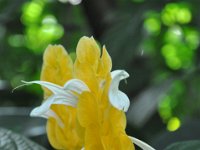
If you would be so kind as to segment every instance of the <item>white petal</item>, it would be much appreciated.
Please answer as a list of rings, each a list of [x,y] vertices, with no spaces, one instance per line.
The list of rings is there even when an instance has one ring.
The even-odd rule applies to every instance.
[[[38,84],[49,89],[50,90],[55,94],[60,94],[58,95],[66,94],[66,93],[63,89],[63,87],[53,83],[45,81],[32,81],[26,82],[28,81],[23,81],[22,82],[26,84],[24,85],[34,84]]]
[[[48,111],[49,118],[50,117],[54,118],[60,127],[64,128],[64,124],[60,117],[51,109]]]
[[[53,95],[51,96],[46,100],[38,107],[37,107],[32,110],[30,115],[33,116],[35,116],[44,117],[46,113],[50,108],[52,104],[63,104],[69,106],[75,107],[77,103],[77,97],[72,98],[74,99],[69,99],[69,98],[57,95]],[[48,119],[48,116],[47,117]]]
[[[48,116],[46,116],[46,112],[50,109],[50,107],[54,101],[55,97],[56,96],[52,96],[50,97],[45,101],[40,106],[35,108],[31,111],[30,116],[36,116],[41,117],[48,118]]]
[[[62,121],[59,117],[54,111],[50,109],[50,107],[53,103],[55,99],[55,96],[53,96],[49,97],[41,106],[35,108],[31,111],[30,116],[35,117],[42,117],[48,119],[50,117],[54,118],[61,127],[65,126],[64,125]]]
[[[136,138],[129,136],[129,137],[132,141],[132,142],[144,150],[155,150],[155,149],[151,147],[151,146],[140,140]]]
[[[116,108],[120,110],[122,110],[126,112],[128,110],[130,103],[128,96],[126,94],[119,90],[119,83],[120,81],[129,77],[129,75],[126,71],[122,70],[116,70],[112,72],[111,73],[112,81],[110,86],[109,93],[109,99],[111,104]]]
[[[113,87],[111,88],[117,88],[118,90],[119,83],[120,81],[129,77],[129,75],[126,71],[122,70],[116,70],[111,72],[112,82],[111,84],[113,84]]]
[[[127,111],[129,107],[130,103],[129,99],[126,94],[118,90],[119,91],[109,91],[109,99],[111,104],[116,108],[120,110],[123,110],[124,112],[128,112]]]
[[[46,113],[44,117],[44,118],[50,118],[51,117],[55,119],[59,126],[63,128],[64,126],[64,124],[60,117],[51,109],[49,109]],[[41,117],[42,117],[42,116],[41,115]],[[47,116],[48,117],[46,117],[46,116]]]
[[[66,91],[70,91],[80,94],[84,91],[90,91],[87,85],[82,81],[78,79],[72,79],[67,82],[66,83],[64,86],[64,90]]]
[[[62,121],[59,117],[54,111],[50,108],[52,104],[63,104],[69,106],[75,107],[77,103],[77,97],[74,97],[74,99],[69,99],[65,97],[57,95],[53,95],[51,96],[46,100],[38,107],[35,108],[31,111],[30,116],[35,117],[42,117],[48,119],[49,117],[53,117],[58,123],[62,128],[63,125]]]

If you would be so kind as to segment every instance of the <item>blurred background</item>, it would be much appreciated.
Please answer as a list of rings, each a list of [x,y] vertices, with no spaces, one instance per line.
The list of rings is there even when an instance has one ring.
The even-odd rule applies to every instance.
[[[128,134],[141,139],[158,149],[162,149],[173,142],[194,139],[200,139],[200,49],[199,45],[200,39],[200,2],[197,0],[94,0],[84,0],[78,5],[73,5],[65,0],[0,0],[0,127],[7,128],[24,135],[34,140],[45,147],[49,148],[45,133],[45,120],[38,118],[30,118],[28,115],[31,109],[41,103],[42,99],[42,89],[38,86],[33,86],[21,88],[12,93],[12,89],[21,84],[21,80],[31,81],[39,79],[42,62],[42,55],[48,44],[62,44],[74,59],[75,51],[78,40],[83,36],[93,36],[101,45],[105,44],[113,61],[113,69],[125,69],[130,75],[126,83],[122,83],[121,90],[126,92],[131,100],[131,105],[127,115],[128,124],[127,129]]]

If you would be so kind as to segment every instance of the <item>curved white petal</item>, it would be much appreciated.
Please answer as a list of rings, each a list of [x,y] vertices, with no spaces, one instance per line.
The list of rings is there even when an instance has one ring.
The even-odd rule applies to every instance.
[[[64,125],[62,121],[59,117],[54,111],[50,109],[50,107],[53,103],[55,99],[55,96],[53,96],[49,97],[42,105],[41,103],[41,106],[35,108],[31,111],[30,116],[35,117],[42,117],[48,119],[50,117],[54,118],[61,127],[65,126]]]
[[[65,90],[64,87],[58,85],[50,82],[44,81],[32,81],[26,82],[28,81],[21,81],[26,84],[23,85],[36,84],[38,84],[49,89],[49,90],[53,92],[54,95],[57,95],[65,97],[68,99],[73,100],[75,96],[76,98],[77,96],[72,93],[73,92],[67,91]]]
[[[76,106],[78,99],[77,95],[72,92],[74,92],[78,94],[80,94],[84,91],[89,91],[89,89],[86,84],[82,81],[77,79],[74,79],[70,80],[62,87],[58,85],[49,82],[43,81],[32,81],[28,82],[24,81],[22,82],[26,84],[24,85],[34,84],[38,84],[42,86],[47,88],[53,92],[53,95],[48,98],[41,106],[37,107],[31,112],[31,116],[38,116],[47,118],[48,117],[48,113],[46,116],[46,114],[50,108],[51,105],[54,104],[62,104],[70,106],[76,107]]]
[[[63,127],[63,123],[62,121],[56,113],[50,108],[52,104],[63,104],[69,106],[75,107],[77,103],[77,97],[74,97],[74,99],[69,99],[66,97],[61,96],[57,95],[52,95],[39,106],[35,108],[31,111],[30,116],[35,117],[42,117],[48,119],[49,117],[53,117],[58,123],[61,127]]]
[[[48,118],[51,117],[55,119],[59,126],[63,128],[64,126],[64,124],[60,117],[51,109],[49,109],[48,112],[46,112],[48,116]]]
[[[55,94],[66,94],[66,93],[63,89],[63,87],[53,83],[45,81],[32,81],[26,82],[28,81],[23,81],[22,82],[26,84],[24,85],[34,84],[38,84],[42,86],[47,88]]]
[[[50,107],[53,102],[55,98],[55,96],[52,96],[50,97],[45,101],[44,102],[44,103],[39,106],[35,108],[31,111],[30,116],[34,116],[48,118],[48,114],[45,113],[50,109]]]
[[[151,146],[144,142],[136,138],[129,136],[129,137],[132,141],[132,142],[144,150],[155,150],[155,149],[151,147]]]
[[[64,86],[64,90],[69,91],[75,92],[79,94],[80,94],[84,91],[90,91],[87,85],[82,81],[78,79],[72,79],[67,82],[66,83]]]
[[[77,94],[81,94],[84,91],[90,91],[87,85],[82,81],[78,79],[70,79],[64,86],[64,87],[48,82],[44,81],[31,81],[29,82],[23,81],[24,85],[34,84],[38,84],[42,86],[47,88],[53,92],[53,95],[51,96],[47,99],[38,107],[37,107],[31,111],[30,116],[34,116],[46,118],[52,117],[56,119],[58,123],[62,126],[62,122],[58,115],[50,108],[52,104],[63,104],[69,106],[76,107],[78,101],[78,97]]]
[[[120,81],[129,77],[129,74],[124,70],[115,70],[111,72],[112,82],[115,81],[115,82],[117,89]]]
[[[116,108],[120,110],[122,110],[126,112],[128,110],[130,103],[128,96],[126,94],[119,90],[119,83],[120,81],[129,77],[129,75],[126,71],[122,70],[114,70],[116,71],[112,71],[111,74],[112,79],[111,84],[109,90],[109,100],[112,105]]]
[[[48,110],[43,114],[39,116],[47,119],[51,117],[54,118],[59,125],[60,127],[64,127],[64,123],[63,122],[57,114],[51,109]],[[32,117],[36,117],[38,116],[34,116]]]
[[[119,91],[110,91],[109,94],[109,98],[112,105],[116,108],[120,110],[124,110],[122,111],[127,112],[129,107],[130,103],[129,99],[126,94],[118,90]]]
[[[26,84],[24,85],[34,84],[38,84],[47,88],[53,92],[53,95],[51,96],[46,100],[40,106],[33,109],[30,115],[32,116],[45,117],[43,118],[54,117],[57,121],[58,119],[58,117],[50,108],[52,104],[63,104],[69,106],[76,107],[78,99],[78,96],[74,93],[80,94],[84,91],[89,91],[89,89],[86,84],[82,81],[78,79],[72,79],[65,83],[64,87],[48,82],[44,81],[32,81],[28,82],[24,81],[22,82]]]
[[[48,118],[49,116],[47,112],[49,111],[52,104],[63,104],[69,106],[75,107],[77,103],[77,97],[74,97],[74,99],[69,99],[66,97],[56,95],[52,95],[39,106],[35,108],[31,111],[30,116],[34,116]]]

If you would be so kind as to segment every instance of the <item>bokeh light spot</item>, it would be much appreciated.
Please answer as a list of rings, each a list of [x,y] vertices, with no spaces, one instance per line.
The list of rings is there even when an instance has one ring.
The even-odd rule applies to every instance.
[[[165,34],[164,37],[165,42],[174,43],[181,42],[181,41],[183,37],[183,32],[181,28],[182,27],[175,25],[177,26],[173,26],[168,29]]]
[[[177,70],[181,68],[182,66],[182,64],[179,58],[177,57],[172,57],[168,59],[167,58],[166,62],[169,67],[174,70]]]
[[[56,24],[57,22],[57,21],[55,17],[56,16],[50,15],[46,15],[42,20],[42,24]]]
[[[179,9],[178,4],[174,3],[169,3],[171,4],[167,4],[163,10],[161,14],[161,18],[164,24],[167,25],[173,25],[176,21],[176,16],[174,16],[178,13]]]
[[[26,32],[26,47],[33,51],[34,52],[38,51],[41,45],[40,46],[41,41],[38,40],[38,35],[39,27],[37,26],[29,26],[31,27],[27,27]]]
[[[170,44],[167,44],[163,46],[162,49],[162,54],[163,56],[168,58],[173,57],[177,56],[176,55],[176,49],[174,45]]]
[[[187,8],[180,8],[178,13],[176,15],[177,19],[177,23],[178,22],[182,24],[185,24],[190,22],[192,18],[192,15],[189,9]]]
[[[8,39],[9,46],[10,45],[14,47],[20,47],[24,46],[24,44],[25,40],[23,35],[17,34],[15,35],[10,35]]]
[[[172,117],[168,122],[167,125],[167,129],[172,132],[172,131],[176,131],[181,125],[181,123],[180,119],[176,117]]]
[[[47,14],[49,15],[45,15],[40,21],[40,24],[34,24],[27,26],[26,31],[26,47],[30,49],[32,51],[36,53],[41,53],[46,46],[53,41],[60,39],[63,35],[64,34],[64,30],[63,28],[58,22],[55,16],[51,14]]]
[[[161,24],[160,20],[156,18],[150,17],[151,18],[147,18],[144,22],[144,27],[150,34],[154,34],[158,35],[160,32]]]
[[[199,46],[199,42],[200,38],[199,37],[199,33],[195,30],[191,29],[187,29],[185,33],[185,40],[187,44],[188,44],[191,49],[195,49]]]
[[[58,39],[62,37],[64,33],[64,30],[62,26],[58,24],[56,18],[52,15],[46,15],[42,20],[42,25],[39,32],[39,36],[44,39],[45,38],[49,39],[50,40],[54,40]]]
[[[171,44],[167,44],[163,46],[161,50],[162,51],[162,55],[164,56],[166,63],[168,66],[169,67],[174,70],[177,70],[181,68],[182,66],[182,64],[180,60],[177,56],[177,50],[175,46]]]
[[[23,5],[22,12],[22,17],[21,19],[22,23],[26,24],[27,25],[35,23],[37,23],[40,19],[44,6],[44,0],[33,0],[35,1],[28,2]]]
[[[192,15],[190,10],[187,5],[184,4],[184,5],[180,3],[170,3],[166,5],[161,14],[161,17],[164,24],[168,26],[174,25],[176,23],[184,24],[189,23],[192,19]]]
[[[167,95],[163,98],[163,99],[159,104],[159,113],[163,120],[166,121],[170,118],[171,118],[172,114],[171,103],[170,105],[171,101],[171,97]]]

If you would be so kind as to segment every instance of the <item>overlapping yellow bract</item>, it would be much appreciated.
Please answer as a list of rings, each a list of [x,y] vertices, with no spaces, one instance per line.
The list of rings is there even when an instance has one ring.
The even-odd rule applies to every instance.
[[[43,81],[47,81],[63,86],[67,80],[71,79],[73,76],[73,65],[72,61],[64,47],[60,45],[54,45],[56,46],[50,45],[46,48],[46,49],[43,56],[43,64],[41,74],[41,80]],[[44,97],[47,97],[51,95],[51,93],[49,90],[45,89],[44,90]]]
[[[80,79],[85,82],[90,89],[90,92],[84,92],[79,96],[79,100],[76,108],[58,104],[54,104],[50,107],[57,114],[64,124],[64,127],[60,126],[53,117],[48,119],[47,128],[47,132],[49,140],[52,146],[57,149],[68,150],[79,150],[83,147],[87,150],[133,150],[134,147],[131,141],[125,133],[126,119],[124,112],[115,108],[109,103],[108,96],[108,92],[111,80],[110,72],[112,67],[112,61],[105,47],[103,47],[102,54],[99,47],[93,38],[82,37],[78,43],[76,53],[77,57],[74,64],[68,54],[63,47],[59,45],[53,46],[48,46],[44,54],[42,71],[41,74],[41,80],[55,83],[62,86],[69,80],[73,78]],[[50,91],[44,88],[44,93],[45,97],[52,95]]]

